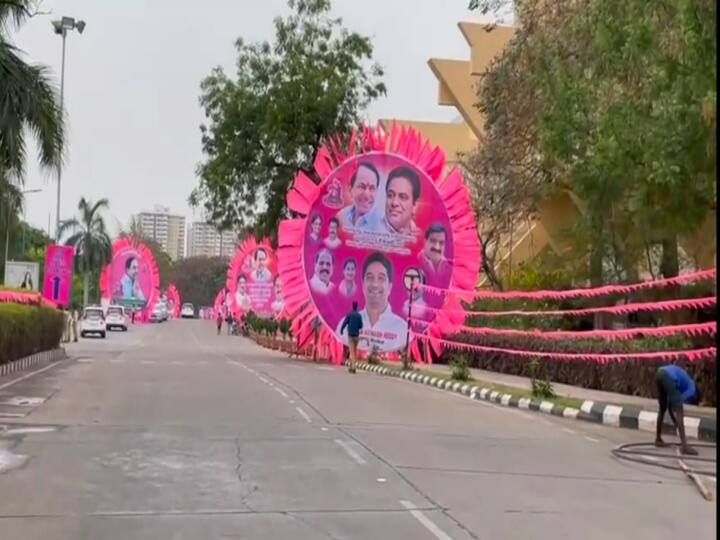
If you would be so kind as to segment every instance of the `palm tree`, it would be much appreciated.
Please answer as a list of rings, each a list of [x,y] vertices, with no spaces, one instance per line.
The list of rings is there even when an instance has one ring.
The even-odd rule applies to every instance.
[[[82,197],[78,205],[79,217],[63,222],[60,228],[60,238],[67,232],[74,233],[66,240],[65,245],[71,245],[75,247],[75,264],[77,271],[83,275],[83,305],[88,305],[89,295],[90,276],[95,272],[99,272],[104,265],[110,261],[112,250],[111,241],[106,231],[105,222],[100,211],[108,208],[109,204],[108,199],[101,199],[94,204]]]
[[[30,133],[37,139],[41,166],[49,168],[54,167],[61,158],[64,139],[64,123],[56,88],[51,82],[48,70],[45,66],[27,64],[21,56],[22,52],[10,42],[8,35],[11,28],[17,28],[34,15],[36,0],[0,0],[0,175],[6,182],[13,176],[22,185],[26,159],[26,139]]]

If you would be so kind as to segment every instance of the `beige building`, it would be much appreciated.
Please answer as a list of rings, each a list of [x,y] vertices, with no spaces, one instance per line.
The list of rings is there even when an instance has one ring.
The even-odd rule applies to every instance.
[[[219,256],[232,257],[235,252],[237,244],[237,237],[235,233],[231,231],[227,231],[219,232],[217,228],[209,223],[201,222],[193,222],[190,226],[188,236],[188,256],[192,257],[197,256],[202,256],[215,257]]]
[[[488,68],[493,59],[499,55],[514,35],[514,27],[465,22],[460,22],[458,26],[469,47],[469,60],[430,58],[427,64],[438,81],[438,105],[454,107],[460,118],[453,122],[429,122],[405,119],[391,118],[381,120],[383,127],[388,130],[392,123],[414,127],[426,138],[445,150],[448,168],[458,164],[460,155],[476,150],[484,130],[484,119],[477,107],[477,88],[481,76]],[[523,262],[533,258],[545,249],[551,249],[558,254],[563,254],[567,248],[559,239],[562,231],[573,225],[584,210],[582,203],[569,192],[559,191],[550,197],[539,207],[535,219],[516,223],[514,233],[501,242],[496,259],[496,271],[502,274]],[[682,252],[699,268],[709,268],[715,265],[715,212],[711,211],[702,230],[695,239],[682,239],[680,243]],[[485,276],[481,274],[479,286],[488,285]],[[482,234],[482,216],[479,216],[479,227]]]
[[[173,261],[177,261],[185,256],[185,240],[186,220],[184,216],[170,214],[170,208],[156,205],[152,211],[142,212],[137,215],[136,218],[144,237],[157,242]]]

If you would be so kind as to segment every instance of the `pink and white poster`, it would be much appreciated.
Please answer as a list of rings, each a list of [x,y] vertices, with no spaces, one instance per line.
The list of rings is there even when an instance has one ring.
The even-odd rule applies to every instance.
[[[248,238],[239,247],[229,265],[226,287],[229,292],[227,299],[228,305],[237,316],[251,311],[260,316],[264,317],[279,316],[285,307],[282,296],[282,287],[277,270],[277,259],[268,239],[258,242],[253,238]]]
[[[159,276],[158,269],[151,251],[145,244],[134,242],[126,238],[120,238],[113,243],[113,251],[111,263],[105,267],[101,275],[101,287],[103,298],[109,298],[111,302],[133,308],[153,307],[159,295]]]
[[[73,265],[74,250],[73,246],[49,245],[46,252],[43,285],[43,297],[61,306],[68,306],[71,300]]]
[[[340,332],[342,321],[351,308],[353,301],[357,301],[363,322],[359,348],[369,350],[376,348],[382,353],[404,348],[408,338],[408,318],[417,319],[416,326],[434,318],[434,313],[426,308],[441,308],[444,298],[440,295],[423,295],[421,290],[414,290],[410,314],[410,297],[413,281],[445,289],[450,286],[453,268],[454,252],[453,234],[447,211],[438,190],[425,172],[401,156],[382,153],[371,153],[350,158],[332,172],[311,208],[306,227],[303,248],[304,271],[312,298],[320,316],[342,342],[347,344],[347,332]]]

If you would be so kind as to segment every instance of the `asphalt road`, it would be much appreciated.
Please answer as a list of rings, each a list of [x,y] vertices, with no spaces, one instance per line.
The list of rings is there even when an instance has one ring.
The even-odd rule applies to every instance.
[[[714,538],[716,529],[715,503],[707,503],[681,473],[615,461],[609,450],[621,442],[648,441],[648,434],[599,426],[484,403],[401,380],[297,361],[263,350],[245,339],[215,334],[212,322],[191,320],[132,328],[128,333],[111,333],[106,340],[86,339],[68,349],[73,358],[29,376],[24,372],[0,380],[0,491],[0,537],[4,540],[315,539],[544,539],[561,540]]]

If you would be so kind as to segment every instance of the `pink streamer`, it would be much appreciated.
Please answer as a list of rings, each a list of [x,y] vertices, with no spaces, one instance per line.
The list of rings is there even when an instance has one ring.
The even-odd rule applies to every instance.
[[[717,349],[713,347],[689,350],[627,353],[612,353],[608,354],[545,352],[509,349],[469,344],[439,339],[438,341],[445,347],[451,349],[501,353],[523,357],[534,357],[558,360],[586,360],[603,364],[613,360],[633,360],[637,359],[670,361],[684,358],[690,361],[696,361],[708,357],[716,357]],[[429,340],[427,336],[415,334],[416,339],[424,341]]]

